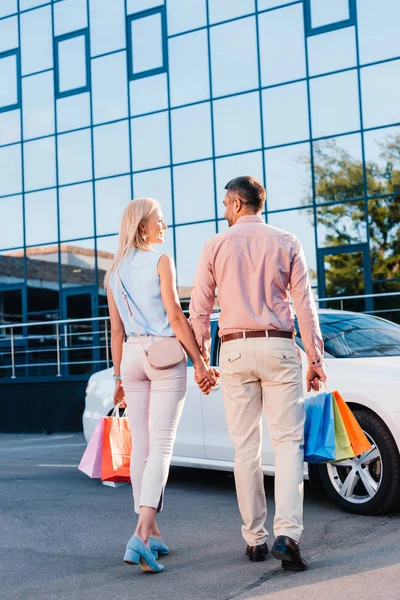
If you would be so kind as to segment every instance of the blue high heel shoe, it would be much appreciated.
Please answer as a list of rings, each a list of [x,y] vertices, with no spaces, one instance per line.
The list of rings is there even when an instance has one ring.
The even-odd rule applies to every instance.
[[[148,572],[158,573],[164,570],[164,565],[158,564],[153,554],[146,546],[138,536],[133,535],[128,542],[123,561],[128,564],[140,564],[143,571]]]
[[[157,558],[158,558],[158,554],[163,555],[168,555],[169,553],[169,549],[167,545],[161,540],[157,538],[153,537],[149,537],[149,545],[150,549],[156,557]],[[157,552],[157,557],[156,555]]]

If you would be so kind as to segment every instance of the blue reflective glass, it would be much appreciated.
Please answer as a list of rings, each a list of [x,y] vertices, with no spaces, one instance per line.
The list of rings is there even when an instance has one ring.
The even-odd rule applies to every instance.
[[[93,120],[95,124],[124,118],[128,116],[127,83],[127,76],[126,53],[122,52],[91,60],[92,76]]]
[[[255,10],[255,0],[209,0],[209,13],[210,23],[215,23],[253,13]]]
[[[356,66],[357,59],[356,54],[355,27],[348,27],[309,37],[307,41],[308,45],[308,51],[309,73],[311,76],[343,69]]]
[[[164,0],[127,0],[127,14],[135,13],[160,6],[164,4]]]
[[[125,29],[125,15],[124,0],[112,0],[111,4],[109,0],[91,0],[90,5],[90,32],[91,54],[93,56],[116,50],[121,49],[126,47]]]
[[[5,51],[14,49],[19,46],[18,33],[18,17],[11,17],[7,19],[0,20],[0,53]]]
[[[6,16],[17,13],[18,9],[17,4],[17,0],[3,0],[0,4],[0,17]]]
[[[258,88],[258,71],[255,16],[212,27],[210,31],[211,58],[213,97],[221,96],[252,89]],[[231,41],[229,45],[229,51],[227,51],[227,40]]]
[[[322,26],[347,20],[350,16],[349,11],[349,0],[336,0],[333,2],[328,2],[325,0],[309,0],[310,3],[312,28],[317,28]]]
[[[53,67],[53,46],[52,23],[51,6],[45,6],[42,8],[21,14],[20,20],[21,28],[21,51],[22,73],[24,75]]]
[[[202,161],[202,162],[179,166],[174,168],[174,196],[175,218],[176,223],[185,223],[194,222],[198,220],[206,220],[215,218],[214,187],[213,161]]]
[[[359,38],[360,62],[363,64],[400,56],[400,37],[399,33],[400,11],[400,3],[393,0],[363,0],[357,3],[358,34]]]
[[[274,210],[278,210],[302,205],[312,203],[312,198],[309,197],[312,191],[311,181],[310,143],[303,143],[269,150],[265,152],[266,175],[267,189],[267,207],[269,211]]]
[[[19,193],[22,191],[21,153],[21,147],[19,143],[17,145],[0,148],[0,196],[5,195]]]
[[[368,67],[361,68],[361,79],[363,106],[362,105],[364,123],[364,127],[369,128],[400,122],[400,87],[396,84],[400,79],[400,60],[391,62]]]
[[[178,163],[212,157],[211,121],[210,105],[209,102],[178,109],[172,111],[172,138],[173,162]]]
[[[0,214],[7,215],[7,219],[5,218],[0,219],[0,248],[13,248],[21,246],[23,243],[23,223],[22,200],[22,196],[17,195],[10,198],[0,198]]]
[[[52,187],[56,185],[55,143],[55,138],[51,137],[24,143],[24,164],[25,190],[35,190],[47,187]]]
[[[75,185],[59,188],[59,195],[60,217],[60,240],[66,240],[82,237],[91,237],[94,233],[94,223],[93,202],[92,183],[84,183],[86,184]]]
[[[54,2],[54,34],[57,36],[81,29],[85,29],[87,26],[87,4],[86,0],[67,0],[69,1]]]
[[[168,98],[167,77],[165,72],[157,75],[136,79],[129,82],[130,88],[130,94],[131,116],[143,114],[168,108]]]
[[[86,68],[86,39],[85,35],[79,35],[57,42],[58,64],[58,71],[57,75],[58,83],[58,93],[62,93],[82,88],[86,88],[88,84],[88,80]]]
[[[263,169],[263,160],[261,152],[250,152],[252,153],[241,154],[216,160],[216,172],[217,194],[218,217],[222,219],[225,209],[223,202],[226,193],[225,186],[233,178],[243,175],[250,175],[254,176],[264,184]]]
[[[11,106],[15,107],[18,102],[17,62],[17,55],[14,53],[10,54],[6,54],[0,55],[0,110]]]
[[[58,157],[59,181],[60,185],[88,180],[92,178],[91,134],[89,129],[63,134],[58,136]]]
[[[172,203],[171,180],[171,172],[170,168],[167,168],[135,174],[133,178],[134,194],[135,198],[149,196],[156,199],[160,202],[165,222],[168,226],[172,224]],[[172,238],[172,231],[170,234]]]
[[[391,193],[399,188],[397,178],[400,171],[400,155],[399,151],[400,139],[400,126],[396,127],[387,127],[380,129],[364,132],[365,155],[367,168],[367,175],[368,194],[373,196],[386,193]]]
[[[179,286],[193,286],[194,279],[200,253],[204,244],[210,237],[216,233],[216,228],[215,221],[211,223],[205,223],[194,225],[181,226],[176,228],[176,245],[177,267],[177,278]]]
[[[307,94],[307,87],[305,82],[298,82],[291,84],[277,87],[265,90],[263,90],[263,110],[264,142],[266,146],[274,146],[299,141],[307,140],[309,136],[308,105]]]
[[[94,145],[95,175],[96,178],[127,173],[130,171],[128,121],[122,121],[122,122],[101,126],[94,127]]]
[[[90,96],[88,92],[69,96],[57,99],[57,122],[58,132],[68,131],[74,129],[90,126],[91,122],[90,111]]]
[[[57,197],[55,189],[51,189],[32,193],[25,194],[25,217],[26,239],[27,245],[32,245],[56,242],[58,238],[57,221]]]
[[[207,21],[206,6],[206,0],[192,0],[189,2],[186,0],[168,0],[167,5],[168,34],[170,35],[205,26]]]
[[[306,75],[303,9],[302,5],[298,4],[278,10],[274,10],[259,15],[259,34],[261,69],[262,86],[265,86],[302,78]]]
[[[20,114],[20,110],[12,110],[14,111],[0,112],[0,145],[9,144],[20,141],[21,139]]]
[[[298,2],[298,0],[258,0],[258,9],[259,11],[278,7],[284,5],[296,2]]]
[[[166,112],[157,114],[141,117],[131,119],[133,166],[134,171],[169,165],[170,161],[169,128],[168,115]]]
[[[48,72],[26,77],[22,79],[23,130],[25,139],[37,137],[54,133],[54,82],[53,73]]]
[[[101,235],[118,232],[123,211],[128,203],[131,199],[131,193],[130,176],[124,176],[122,177],[113,177],[109,179],[100,180],[95,182],[96,214],[96,230],[98,235]]]
[[[133,76],[164,67],[163,42],[162,19],[161,12],[131,20],[130,22],[132,46],[132,72]]]
[[[210,97],[209,78],[208,49],[207,33],[204,29],[193,33],[179,36],[169,40],[169,67],[170,79],[171,101],[172,106],[190,103],[206,99]]]
[[[260,123],[260,112],[259,97],[258,93],[250,93],[234,97],[214,101],[214,129],[216,152],[217,155],[222,155],[260,148],[261,144]]]

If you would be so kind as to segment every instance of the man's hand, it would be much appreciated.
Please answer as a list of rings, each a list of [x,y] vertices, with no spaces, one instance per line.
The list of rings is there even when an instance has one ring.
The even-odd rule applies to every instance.
[[[125,408],[126,407],[125,396],[123,388],[121,381],[117,380],[115,382],[115,387],[113,396],[113,400],[114,406],[120,403],[121,405],[120,409],[121,408]]]
[[[326,382],[327,378],[326,372],[323,367],[315,367],[311,368],[309,367],[307,371],[306,376],[307,392],[311,391],[312,388],[315,391],[319,391],[320,387],[320,381]]]
[[[201,390],[205,395],[208,395],[217,382],[217,376],[214,369],[205,364],[203,360],[199,364],[195,365],[195,376],[194,378]]]

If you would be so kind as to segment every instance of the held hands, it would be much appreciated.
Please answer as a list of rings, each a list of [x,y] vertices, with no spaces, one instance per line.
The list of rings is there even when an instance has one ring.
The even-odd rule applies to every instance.
[[[315,367],[311,368],[309,367],[306,374],[306,378],[307,392],[311,391],[312,388],[315,391],[319,391],[320,387],[320,381],[326,382],[327,378],[326,372],[323,367]]]
[[[117,380],[116,382],[115,380],[115,387],[113,396],[113,400],[114,406],[118,404],[118,403],[122,403],[120,408],[124,408],[126,407],[125,396],[123,388],[121,381]]]
[[[208,365],[202,359],[199,363],[194,365],[195,369],[195,380],[201,390],[203,394],[208,395],[213,387],[217,384],[217,379],[219,376],[219,372]]]

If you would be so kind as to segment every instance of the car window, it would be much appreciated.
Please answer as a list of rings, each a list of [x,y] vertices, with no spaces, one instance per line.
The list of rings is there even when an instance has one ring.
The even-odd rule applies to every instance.
[[[369,315],[359,314],[323,313],[319,315],[321,330],[325,347],[325,353],[326,357],[345,358],[375,357],[386,356],[400,356],[400,326],[389,321]],[[296,338],[296,342],[304,349],[300,339]],[[296,321],[296,331],[298,326]]]

